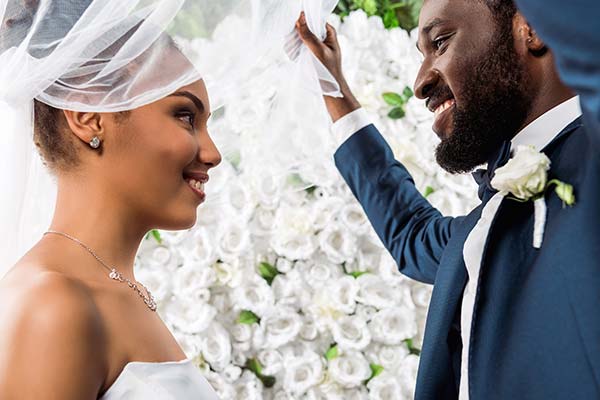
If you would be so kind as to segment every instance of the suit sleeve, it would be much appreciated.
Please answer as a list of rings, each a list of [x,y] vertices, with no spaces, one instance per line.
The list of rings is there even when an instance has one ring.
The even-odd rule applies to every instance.
[[[519,9],[536,30],[540,36],[553,51],[560,75],[564,82],[580,95],[586,128],[592,143],[600,151],[600,0],[581,0],[566,2],[562,0],[516,0]]]
[[[453,229],[460,218],[443,217],[418,191],[411,176],[402,164],[395,160],[391,149],[374,125],[370,124],[357,132],[344,142],[335,154],[336,166],[365,211],[378,236],[396,261],[400,272],[418,281],[434,284],[440,259]]]

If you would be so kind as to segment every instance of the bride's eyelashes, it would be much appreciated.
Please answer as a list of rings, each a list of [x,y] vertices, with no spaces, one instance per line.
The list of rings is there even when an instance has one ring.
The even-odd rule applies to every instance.
[[[185,124],[189,130],[194,130],[197,118],[196,113],[192,110],[186,107],[177,109],[174,113],[174,117]]]

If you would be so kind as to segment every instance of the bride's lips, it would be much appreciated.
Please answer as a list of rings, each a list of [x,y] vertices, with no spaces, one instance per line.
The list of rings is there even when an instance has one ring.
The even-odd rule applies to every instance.
[[[456,106],[455,99],[451,98],[444,101],[435,105],[435,106],[430,108],[434,114],[434,122],[432,128],[435,133],[443,140],[448,138],[451,134],[452,130],[452,112]]]
[[[206,199],[205,188],[205,184],[208,182],[209,178],[208,174],[198,171],[192,171],[190,172],[185,172],[183,177],[186,182],[188,186],[199,198],[201,203]]]

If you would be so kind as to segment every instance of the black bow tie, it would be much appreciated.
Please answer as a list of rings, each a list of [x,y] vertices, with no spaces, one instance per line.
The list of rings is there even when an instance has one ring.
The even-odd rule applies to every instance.
[[[505,165],[510,158],[511,150],[511,141],[504,141],[496,152],[488,159],[488,169],[479,169],[473,172],[472,175],[479,186],[478,193],[479,198],[484,202],[486,202],[498,191],[492,187],[491,182],[494,176],[495,170]]]

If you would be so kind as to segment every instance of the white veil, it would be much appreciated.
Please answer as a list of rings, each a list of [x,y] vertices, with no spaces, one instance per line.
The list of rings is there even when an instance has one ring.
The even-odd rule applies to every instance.
[[[333,0],[137,0],[0,0],[0,229],[3,235],[0,245],[0,277],[41,235],[49,225],[55,198],[55,187],[33,145],[33,99],[57,108],[78,111],[115,112],[134,109],[165,97],[179,88],[201,78],[205,80],[214,109],[221,106],[237,91],[242,90],[255,79],[263,78],[273,70],[271,55],[295,40],[296,46],[300,45],[291,33],[300,11],[304,9],[310,26],[316,34],[323,36],[327,17],[337,2]],[[331,95],[339,95],[338,86],[322,65],[308,52],[301,52],[301,56],[292,62],[294,74],[312,78],[304,83],[317,93],[322,86]],[[190,43],[212,40],[219,30],[220,23],[232,17],[243,26],[236,30],[232,48],[219,48],[207,53],[195,54]]]

